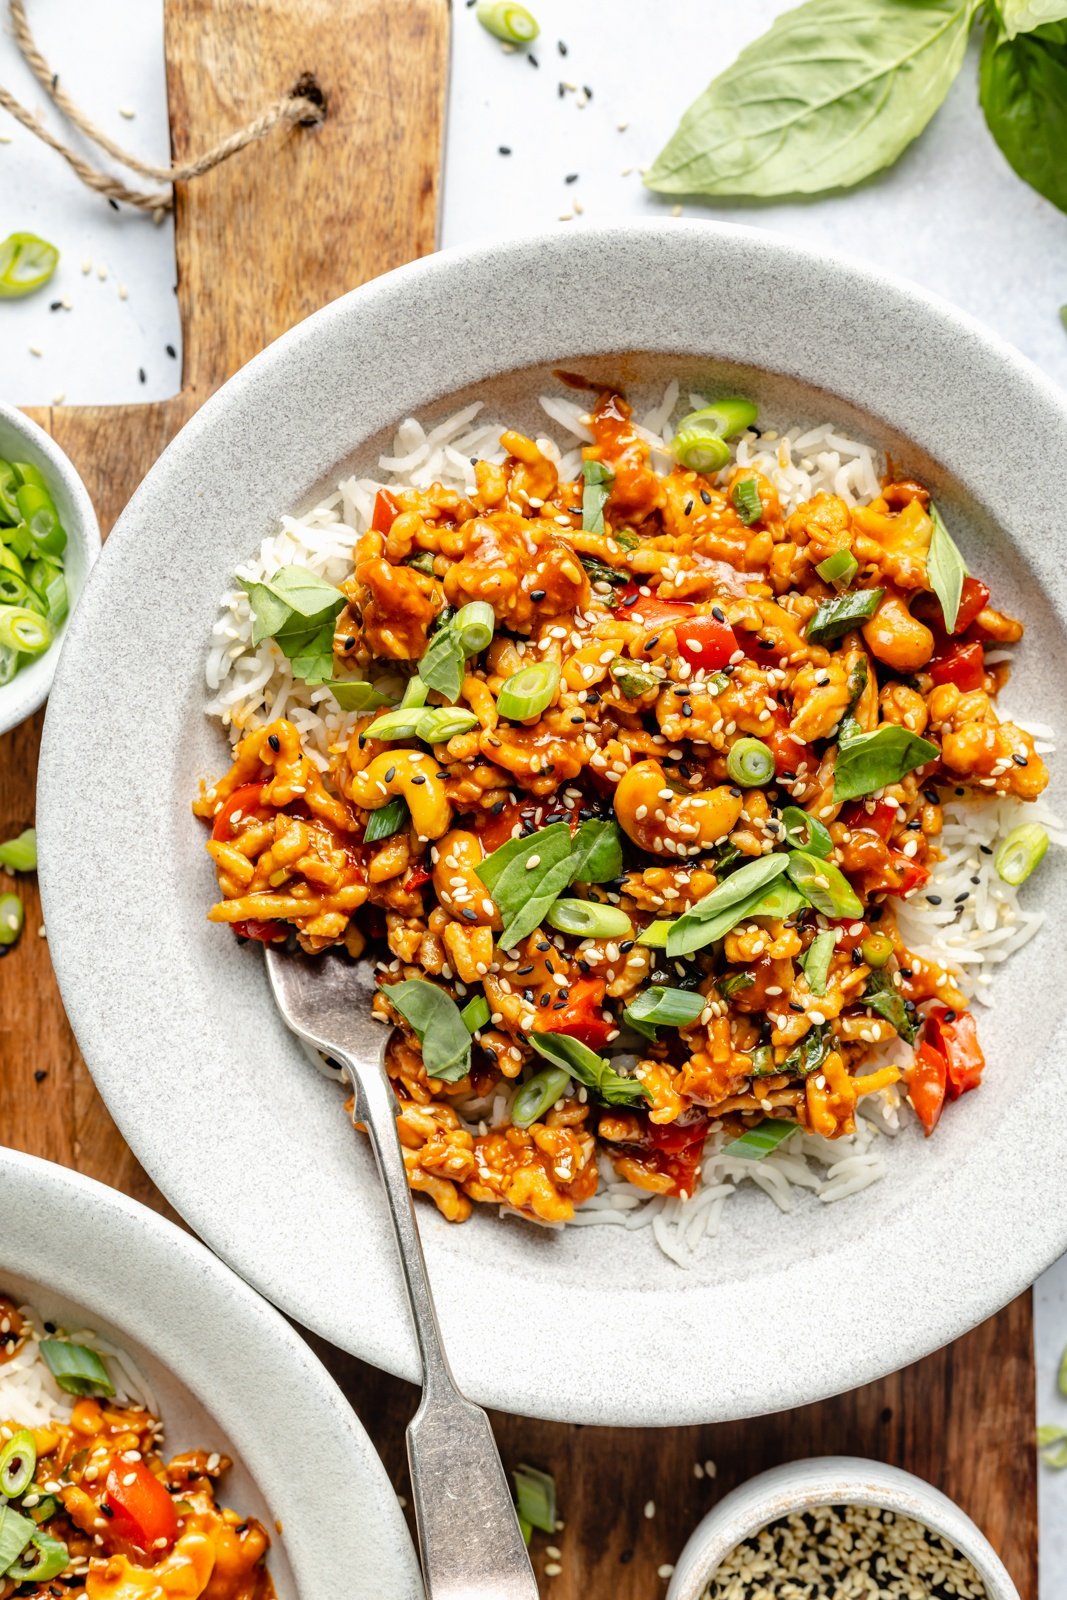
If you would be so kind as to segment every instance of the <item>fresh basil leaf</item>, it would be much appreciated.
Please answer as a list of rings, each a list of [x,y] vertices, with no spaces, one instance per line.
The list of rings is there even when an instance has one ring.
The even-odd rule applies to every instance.
[[[829,1024],[819,1024],[812,1026],[781,1064],[778,1071],[794,1076],[809,1076],[821,1068],[834,1045],[834,1037]]]
[[[623,870],[623,862],[621,834],[615,821],[590,819],[581,823],[571,841],[571,883],[603,883],[618,878]]]
[[[335,587],[299,565],[289,565],[282,568],[270,580],[264,580],[262,586],[294,612],[307,619],[316,618],[328,611],[335,616],[346,604],[345,595]]]
[[[431,638],[427,649],[419,663],[418,676],[425,685],[441,694],[450,702],[454,703],[459,697],[464,679],[466,658],[462,645],[454,630],[446,623],[438,628]]]
[[[926,562],[928,579],[940,603],[946,631],[950,634],[955,630],[964,581],[968,573],[968,569],[935,504],[931,501],[929,508],[933,529]],[[1067,90],[1067,70],[1063,81]]]
[[[867,686],[869,675],[869,661],[864,653],[850,670],[847,687],[849,698],[846,711],[841,720],[838,737],[840,746],[859,735],[864,731],[854,715],[856,705]]]
[[[347,712],[372,710],[393,703],[388,696],[382,694],[371,684],[357,679],[345,680],[331,680],[327,683],[331,692],[341,709]]]
[[[264,583],[247,582],[242,584],[247,594],[253,615],[252,644],[256,646],[266,638],[273,637],[292,617],[292,608],[284,601],[278,598]]]
[[[454,1000],[433,983],[423,979],[410,979],[384,988],[384,992],[392,1005],[408,1023],[420,1041],[424,1066],[428,1076],[448,1082],[456,1082],[468,1074],[471,1061],[471,1035]]]
[[[871,974],[865,991],[861,999],[861,1004],[888,1021],[902,1039],[913,1044],[918,1034],[918,1022],[905,1006],[904,998],[893,983],[891,974],[883,970],[874,970]]]
[[[528,1040],[537,1052],[566,1071],[577,1081],[594,1092],[604,1102],[611,1105],[635,1105],[652,1098],[639,1079],[625,1077],[616,1072],[605,1058],[599,1056],[579,1041],[565,1034],[533,1032]]]
[[[406,801],[401,797],[395,797],[385,805],[370,812],[364,835],[364,842],[371,843],[390,837],[406,828],[410,822],[410,814]]]
[[[908,773],[937,758],[940,752],[937,745],[896,724],[884,724],[871,732],[858,734],[840,743],[835,767],[833,801],[838,803],[862,797],[899,781]]]
[[[811,642],[826,644],[836,641],[872,617],[884,595],[884,588],[852,590],[820,605],[808,624],[805,637]]]
[[[582,466],[584,482],[582,508],[583,514],[582,531],[601,534],[605,532],[604,511],[614,477],[613,470],[601,461],[585,460]]]
[[[809,904],[807,897],[794,883],[779,879],[770,886],[757,901],[746,908],[746,919],[762,917],[783,921]]]
[[[828,860],[802,851],[794,851],[789,853],[787,869],[789,877],[809,903],[825,916],[836,918],[863,916],[863,906],[844,874]]]
[[[1067,0],[1000,0],[999,9],[1005,32],[1010,39],[1018,34],[1033,31],[1045,24],[1053,23],[1067,18]]]
[[[819,192],[852,185],[892,164],[925,127],[943,101],[963,61],[977,0],[906,0],[809,0],[779,17],[687,110],[676,132],[645,176],[646,185],[659,192],[760,197]]]
[[[809,989],[813,995],[821,996],[825,995],[829,969],[836,947],[836,933],[831,929],[821,929],[815,936],[799,963],[805,974]]]
[[[723,998],[729,999],[735,994],[753,986],[755,982],[754,974],[747,971],[735,971],[727,974],[716,980],[716,986]]]
[[[571,836],[567,823],[558,823],[526,838],[509,841],[475,869],[489,890],[504,925],[498,941],[502,949],[512,949],[538,926],[554,902],[571,881]]]
[[[603,583],[613,586],[625,586],[630,580],[630,575],[627,571],[614,568],[587,555],[582,555],[579,559],[591,582],[596,583]]]
[[[1049,19],[1046,25],[1013,37],[998,27],[993,14],[987,23],[979,74],[980,100],[987,124],[1006,159],[1020,177],[1064,212],[1067,206],[1067,22]],[[1067,17],[1067,6],[1060,2],[1054,8],[1057,20]]]
[[[631,529],[623,527],[612,530],[611,538],[624,550],[629,551],[637,548],[641,542],[639,536]]]
[[[786,870],[787,858],[783,853],[761,856],[738,869],[668,927],[666,947],[668,958],[687,955],[721,938],[746,917],[764,899],[767,887]],[[639,938],[639,942],[648,943],[646,930]]]
[[[276,641],[291,662],[294,676],[309,684],[329,682],[333,675],[333,646],[334,626],[331,618],[317,632],[304,631],[291,636],[283,632],[275,636]]]
[[[725,1145],[721,1153],[736,1158],[759,1160],[771,1153],[800,1130],[798,1124],[780,1119],[765,1118],[761,1123]]]
[[[535,835],[526,835],[510,839],[484,859],[475,869],[478,876],[492,895],[505,870],[517,860],[526,861],[531,854],[540,852],[542,844],[550,840],[555,860],[561,858],[555,854],[555,842],[560,839],[569,844],[570,834],[568,824],[561,822],[552,824]]]

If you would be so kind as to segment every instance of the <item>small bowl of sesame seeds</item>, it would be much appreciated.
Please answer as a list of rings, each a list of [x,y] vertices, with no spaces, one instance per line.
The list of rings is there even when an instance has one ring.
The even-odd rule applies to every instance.
[[[827,1457],[784,1464],[747,1481],[722,1499],[693,1531],[675,1567],[665,1600],[853,1600],[1020,1600],[1017,1587],[981,1530],[952,1500],[924,1480],[890,1465],[860,1458]]]

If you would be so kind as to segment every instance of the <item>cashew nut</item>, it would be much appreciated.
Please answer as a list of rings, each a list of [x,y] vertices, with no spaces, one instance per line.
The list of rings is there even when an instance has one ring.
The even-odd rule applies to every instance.
[[[474,926],[486,926],[499,932],[503,925],[488,890],[476,873],[476,868],[484,858],[482,845],[476,834],[462,830],[453,830],[443,838],[437,848],[433,872],[433,886],[438,900],[454,918]]]
[[[648,760],[635,764],[619,782],[614,799],[615,812],[621,826],[639,847],[649,852],[682,856],[698,854],[726,836],[739,820],[743,804],[742,797],[726,785],[698,792],[678,794],[667,785],[663,769],[658,761]]]
[[[435,839],[446,833],[452,814],[442,781],[437,776],[438,767],[435,758],[423,751],[402,749],[379,754],[364,771],[352,775],[348,797],[364,809],[378,810],[394,796],[402,796],[407,803],[415,830],[420,840]]]

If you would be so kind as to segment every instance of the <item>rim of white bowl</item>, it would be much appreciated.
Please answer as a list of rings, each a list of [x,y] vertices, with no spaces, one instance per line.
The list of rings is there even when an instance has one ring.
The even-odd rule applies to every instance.
[[[1020,1600],[1019,1591],[983,1531],[959,1505],[926,1480],[899,1467],[873,1459],[847,1456],[828,1456],[783,1463],[744,1482],[719,1501],[698,1524],[680,1554],[665,1600],[699,1600],[723,1561],[738,1544],[781,1518],[825,1504],[876,1507],[908,1516],[949,1541],[974,1568],[985,1587],[988,1600]]]

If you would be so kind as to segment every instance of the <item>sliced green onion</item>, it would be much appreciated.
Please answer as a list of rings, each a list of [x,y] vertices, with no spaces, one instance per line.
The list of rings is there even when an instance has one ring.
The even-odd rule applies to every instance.
[[[852,580],[858,570],[858,563],[848,548],[842,548],[837,550],[830,556],[816,565],[815,569],[818,575],[827,583],[841,583],[847,586]]]
[[[18,485],[18,481],[11,463],[0,457],[0,523],[11,525],[18,524],[19,518],[15,496]]]
[[[883,934],[871,934],[863,940],[860,947],[864,962],[873,969],[879,969],[884,967],[892,956],[894,947],[891,939]]]
[[[832,918],[863,917],[863,906],[845,875],[828,860],[799,851],[792,851],[789,856],[786,870],[791,880],[815,909]]]
[[[16,500],[22,520],[28,527],[34,546],[40,554],[55,556],[61,555],[67,544],[67,535],[60,522],[49,491],[32,484],[24,484],[16,491]]]
[[[329,680],[326,685],[342,710],[348,712],[359,712],[378,709],[380,706],[389,704],[389,698],[381,693],[370,683],[357,679],[349,680]]]
[[[1049,836],[1045,828],[1037,823],[1019,825],[1009,833],[997,848],[994,858],[994,865],[999,877],[1009,885],[1016,886],[1027,880],[1045,856],[1049,842]]]
[[[799,807],[789,806],[783,809],[781,816],[786,842],[791,849],[800,850],[816,857],[827,857],[833,850],[832,838],[823,823]]]
[[[9,893],[0,896],[0,947],[9,947],[16,943],[22,931],[24,922],[24,906],[18,894]]]
[[[672,920],[658,919],[647,925],[637,936],[638,943],[649,948],[662,949],[666,948],[669,931],[674,924]]]
[[[524,1128],[541,1119],[562,1096],[571,1081],[570,1074],[562,1068],[550,1067],[541,1070],[524,1083],[513,1100],[511,1110],[511,1119],[514,1126]]]
[[[740,480],[734,484],[731,494],[733,504],[742,523],[748,526],[753,524],[762,518],[764,510],[759,491],[758,481],[753,477]]]
[[[442,743],[457,735],[468,732],[479,726],[479,721],[475,714],[465,709],[456,707],[440,707],[421,712],[415,732],[420,739],[431,744]]]
[[[4,542],[7,547],[24,560],[30,556],[32,542],[28,528],[20,522],[17,525],[4,530]]]
[[[739,739],[731,748],[727,758],[727,771],[732,780],[737,784],[748,787],[763,787],[771,781],[775,773],[775,761],[773,753],[761,740],[751,737]]]
[[[500,715],[511,720],[522,721],[540,715],[553,701],[560,679],[560,670],[557,664],[545,662],[522,669],[507,679],[498,695],[497,708]]]
[[[434,575],[434,554],[429,551],[420,551],[418,554],[408,557],[403,564],[429,575]]]
[[[29,582],[26,568],[22,560],[15,551],[4,544],[0,544],[0,568],[13,574],[23,582]]]
[[[871,618],[877,609],[885,592],[881,587],[847,592],[821,604],[809,622],[805,637],[812,643],[833,643]]]
[[[64,1340],[49,1339],[40,1341],[39,1350],[59,1387],[65,1392],[81,1396],[99,1395],[114,1396],[115,1389],[105,1364],[99,1353],[88,1347]]]
[[[482,1028],[490,1021],[491,1013],[490,1006],[484,994],[474,996],[461,1011],[460,1015],[469,1033],[473,1035]]]
[[[8,1505],[0,1505],[0,1573],[6,1573],[21,1555],[37,1532],[37,1527],[30,1519],[17,1513]]]
[[[615,472],[605,463],[598,460],[583,460],[582,469],[584,484],[582,505],[583,531],[597,533],[605,533],[604,509],[610,494]]]
[[[467,656],[473,656],[486,649],[491,642],[495,631],[495,614],[492,606],[486,602],[471,602],[459,609],[451,624]]]
[[[775,1062],[773,1048],[769,1045],[760,1045],[750,1052],[750,1075],[756,1077],[775,1075],[779,1070]]]
[[[12,872],[31,872],[37,870],[37,849],[35,828],[28,828],[14,838],[0,844],[0,867]]]
[[[420,709],[426,706],[431,686],[416,673],[406,683],[398,708],[413,708]]]
[[[47,283],[55,272],[59,258],[59,251],[54,245],[30,232],[15,232],[0,242],[0,298],[21,298]]]
[[[475,13],[478,21],[495,37],[507,43],[526,44],[536,39],[540,31],[538,22],[525,7],[510,0],[479,0]]]
[[[20,1497],[29,1486],[33,1479],[37,1461],[37,1452],[33,1434],[22,1428],[14,1434],[0,1453],[0,1495],[9,1499]]]
[[[515,1467],[512,1474],[515,1484],[518,1514],[533,1527],[547,1533],[555,1532],[557,1519],[556,1488],[554,1480],[551,1475],[525,1465]]]
[[[20,576],[13,568],[6,566],[0,573],[0,606],[21,607],[37,611],[41,615],[44,609],[39,597],[35,596],[24,576]]]
[[[66,1544],[44,1531],[36,1531],[14,1565],[8,1568],[6,1576],[14,1578],[16,1585],[30,1583],[43,1584],[63,1573],[70,1561],[70,1553]]]
[[[771,1153],[798,1131],[798,1123],[778,1119],[768,1118],[722,1148],[722,1155],[752,1160],[760,1160]]]
[[[390,837],[406,828],[410,821],[410,813],[406,801],[401,797],[395,797],[384,806],[372,811],[369,815],[364,835],[364,842],[374,842]]]
[[[704,474],[718,472],[731,461],[731,451],[720,433],[709,423],[686,418],[680,425],[671,442],[671,450],[676,460],[686,468]]]
[[[829,968],[836,946],[836,935],[832,929],[823,929],[816,934],[800,962],[812,995],[821,996],[825,994]]]
[[[420,707],[397,707],[375,719],[364,731],[364,738],[386,741],[402,740],[415,737],[421,720],[425,713]]]
[[[625,938],[633,935],[634,929],[628,915],[617,907],[598,902],[575,899],[558,899],[547,912],[546,919],[549,924],[560,931],[584,938]]]
[[[46,480],[41,470],[31,463],[15,461],[11,463],[13,471],[20,485],[32,485],[47,492],[48,486]]]
[[[687,1027],[699,1019],[706,1003],[705,997],[696,991],[660,986],[652,986],[638,994],[624,1012],[624,1021],[648,1038],[656,1039],[656,1027]]]
[[[46,619],[26,607],[0,607],[0,645],[26,655],[37,656],[47,650],[52,641],[52,631]]]
[[[39,1527],[50,1520],[56,1513],[59,1507],[59,1503],[56,1496],[46,1494],[36,1498],[36,1503],[28,1507],[24,1505],[23,1509]]]
[[[10,682],[14,677],[19,667],[19,657],[17,652],[0,647],[0,686]]]
[[[699,421],[707,425],[723,438],[731,437],[744,431],[754,423],[758,414],[758,408],[750,401],[735,396],[710,404],[684,417],[678,426],[683,427]]]

